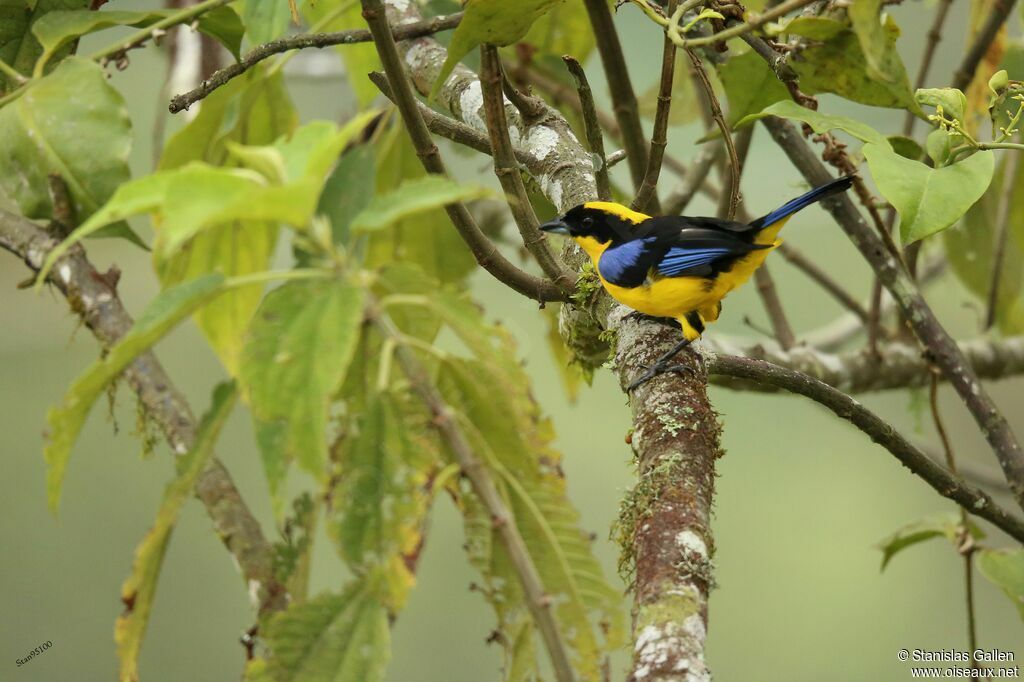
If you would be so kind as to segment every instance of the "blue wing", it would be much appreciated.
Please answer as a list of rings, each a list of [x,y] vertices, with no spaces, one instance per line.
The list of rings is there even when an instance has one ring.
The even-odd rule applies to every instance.
[[[676,246],[669,249],[656,267],[659,273],[666,276],[677,276],[689,270],[710,264],[717,259],[723,256],[735,253],[735,249],[725,248],[687,248]]]
[[[657,259],[659,250],[656,237],[647,237],[626,242],[612,246],[605,250],[598,263],[598,269],[601,276],[607,281],[615,285],[627,287],[637,286],[645,280],[650,269]]]

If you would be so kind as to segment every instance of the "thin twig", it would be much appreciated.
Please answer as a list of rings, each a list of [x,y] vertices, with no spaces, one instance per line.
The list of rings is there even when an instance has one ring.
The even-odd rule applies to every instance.
[[[661,213],[656,196],[656,188],[659,180],[667,142],[667,133],[672,101],[672,93],[674,81],[676,57],[676,47],[666,34],[663,40],[663,54],[656,110],[649,149],[648,162],[641,185],[632,202],[631,207],[635,211]],[[669,12],[676,12],[676,0],[669,0],[667,8]]]
[[[595,175],[598,197],[601,201],[609,201],[613,198],[608,170],[610,165],[606,156],[602,131],[592,91],[586,74],[581,64],[572,56],[566,55],[561,57],[575,81],[585,133],[590,151],[597,157],[595,165]]]
[[[1020,160],[1019,152],[1006,155],[1006,167],[1003,174],[1003,180],[997,214],[993,247],[993,261],[987,301],[987,308],[984,329],[988,330],[994,325],[999,309],[1000,286],[1006,259],[1006,254],[1010,233],[1010,215],[1016,188],[1016,181],[1019,170]]]
[[[781,347],[785,350],[792,348],[796,343],[795,335],[786,315],[769,270],[767,264],[762,264],[754,273],[755,282],[775,337]]]
[[[788,0],[773,7],[746,22],[740,23],[712,35],[690,39],[683,38],[680,34],[678,24],[680,17],[667,18],[652,6],[648,4],[650,0],[632,0],[642,8],[648,16],[665,28],[667,33],[680,48],[688,49],[710,45],[750,33],[767,23],[794,10],[799,9],[819,0]]]
[[[446,175],[446,169],[417,106],[417,100],[407,79],[381,0],[362,0],[363,13],[371,32],[399,111],[421,162],[428,173]],[[509,261],[480,229],[464,204],[460,202],[445,206],[448,216],[470,249],[479,265],[513,290],[539,301],[567,300],[572,290],[561,287],[556,283],[527,274]]]
[[[480,80],[482,88],[485,115],[494,161],[494,171],[508,199],[508,205],[526,248],[534,257],[545,274],[569,290],[575,286],[576,276],[562,266],[548,244],[544,235],[539,228],[539,222],[534,212],[513,153],[505,112],[505,102],[502,83],[504,78],[496,47],[486,44],[481,46],[481,67]]]
[[[634,190],[638,190],[642,183],[647,164],[648,151],[640,119],[638,102],[631,82],[621,44],[607,0],[584,0],[608,83],[614,113],[622,135],[622,143],[627,155]]]
[[[861,320],[868,321],[868,312],[855,297],[812,260],[788,243],[781,243],[776,250],[790,263],[819,285],[837,301]]]
[[[964,91],[972,81],[980,63],[1016,4],[1016,0],[995,0],[985,23],[978,32],[975,41],[965,54],[958,68],[954,73],[952,87]]]
[[[445,441],[482,504],[486,509],[507,553],[509,561],[518,578],[524,593],[524,599],[549,653],[556,678],[560,682],[572,682],[575,678],[566,646],[552,612],[552,599],[545,590],[539,574],[511,513],[498,491],[486,467],[476,454],[453,415],[453,411],[431,382],[424,368],[411,350],[404,344],[398,343],[395,348],[395,355],[414,392],[418,395],[432,415],[431,423]],[[390,318],[371,300],[368,316],[385,337],[400,341],[402,335]],[[366,12],[380,6],[379,1],[362,0]]]
[[[913,473],[922,479],[941,495],[957,503],[974,515],[989,521],[1017,540],[1024,542],[1024,522],[996,504],[987,493],[970,485],[935,462],[909,442],[894,428],[851,397],[840,391],[801,373],[773,365],[764,361],[725,355],[709,357],[709,373],[722,374],[768,384],[812,399],[851,423],[888,451]]]
[[[927,36],[925,48],[915,82],[914,90],[924,88],[938,44],[942,38],[942,30],[949,12],[953,0],[939,0],[938,6],[935,11],[933,22]],[[917,118],[913,112],[907,111],[904,120],[903,135],[908,137],[912,135]]]
[[[109,46],[89,55],[89,59],[101,62],[121,55],[131,49],[139,46],[151,39],[162,34],[167,28],[181,24],[188,23],[203,14],[227,4],[234,0],[206,0],[206,1],[189,6],[150,25]],[[37,64],[37,68],[42,68],[41,64]],[[43,74],[37,72],[37,77]]]
[[[728,124],[725,119],[719,102],[708,76],[698,55],[691,50],[686,50],[694,69],[694,71],[702,86],[709,104],[712,116],[720,131],[728,156],[730,168],[729,204],[725,215],[726,219],[733,219],[739,204],[739,183],[741,166]]]
[[[1018,503],[1024,509],[1024,454],[1007,421],[992,400],[954,341],[940,323],[905,269],[883,244],[875,232],[868,227],[848,197],[843,194],[824,200],[823,205],[833,216],[874,270],[876,274],[897,303],[902,314],[965,403],[996,456]],[[790,122],[770,116],[763,121],[774,139],[809,183],[816,187],[833,179]]]
[[[277,54],[294,50],[352,44],[371,41],[372,37],[368,29],[355,29],[337,32],[297,34],[258,45],[245,54],[238,62],[216,71],[192,90],[175,96],[170,100],[169,111],[175,113],[188,109],[190,105],[206,97],[217,89],[262,61]],[[456,27],[463,17],[462,12],[394,27],[395,40],[405,40],[430,35]]]

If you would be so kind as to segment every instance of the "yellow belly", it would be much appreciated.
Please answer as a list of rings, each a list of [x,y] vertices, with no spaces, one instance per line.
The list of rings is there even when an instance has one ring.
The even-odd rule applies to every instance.
[[[764,261],[770,251],[782,242],[774,238],[784,224],[784,220],[764,230],[758,236],[757,243],[772,245],[768,248],[754,251],[736,261],[728,271],[720,273],[712,279],[697,277],[658,277],[650,279],[641,286],[629,288],[617,286],[600,277],[599,260],[608,244],[602,244],[591,238],[575,238],[591,259],[604,287],[614,299],[638,312],[649,316],[675,318],[682,326],[684,335],[691,340],[700,336],[700,332],[687,322],[686,315],[697,311],[705,323],[717,320],[720,301],[732,291],[746,282]]]

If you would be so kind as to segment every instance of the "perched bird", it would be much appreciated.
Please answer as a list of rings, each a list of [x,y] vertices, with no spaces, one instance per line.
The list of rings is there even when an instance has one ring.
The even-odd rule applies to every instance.
[[[682,369],[668,364],[669,360],[703,333],[706,324],[718,319],[723,298],[750,278],[772,249],[781,243],[775,238],[790,216],[809,205],[849,188],[854,178],[847,176],[813,189],[761,218],[748,224],[707,217],[668,216],[652,217],[613,202],[588,202],[541,226],[543,231],[570,236],[589,255],[604,287],[613,298],[643,315],[677,320],[682,329],[684,339],[673,349],[659,358],[645,373],[630,385],[629,391],[660,373]]]

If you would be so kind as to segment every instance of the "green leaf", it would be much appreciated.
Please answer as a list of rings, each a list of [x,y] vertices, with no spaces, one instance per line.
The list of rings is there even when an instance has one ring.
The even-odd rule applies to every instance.
[[[881,27],[885,39],[884,50],[880,53],[877,73],[885,73],[884,79],[877,76],[862,48],[857,33],[834,20],[818,17],[798,17],[785,25],[784,32],[809,38],[813,41],[801,50],[799,59],[791,60],[791,65],[800,77],[800,88],[809,94],[831,92],[852,101],[874,106],[907,109],[918,112],[918,106],[914,99],[905,69],[896,47],[896,41],[900,32],[890,15]]]
[[[243,20],[247,34],[253,44],[261,44],[280,37],[287,31],[291,16],[288,0],[246,0],[243,12]]]
[[[324,594],[271,616],[260,631],[272,653],[264,666],[255,666],[247,674],[246,680],[264,679],[276,682],[378,682],[383,680],[390,653],[390,635],[387,612],[366,580],[351,585],[340,594]],[[265,671],[266,677],[254,677],[261,669]]]
[[[144,12],[140,11],[96,11],[88,9],[67,11],[53,11],[42,17],[32,25],[32,31],[43,49],[33,69],[37,77],[42,74],[49,60],[66,46],[84,35],[119,26],[147,27],[172,15],[174,10]],[[237,57],[244,28],[237,14],[228,7],[221,7],[199,16],[196,25],[199,30],[220,41]]]
[[[375,196],[363,210],[353,219],[351,226],[352,231],[372,231],[385,229],[406,218],[453,203],[471,200],[490,195],[491,191],[483,187],[458,182],[436,175],[430,175],[418,179],[406,181],[399,187],[386,194]]]
[[[925,155],[925,151],[917,141],[909,137],[898,135],[891,135],[886,138],[894,152],[905,158],[917,161],[921,161]]]
[[[239,377],[257,423],[261,450],[271,490],[275,495],[291,461],[295,458],[303,468],[319,479],[323,474],[327,453],[326,438],[329,402],[344,379],[356,347],[363,314],[364,292],[361,287],[342,280],[306,280],[287,283],[267,295],[252,321],[240,366]]]
[[[1024,549],[1004,549],[1000,550],[980,549],[977,555],[977,564],[980,572],[994,584],[1001,588],[1017,609],[1020,616],[1024,621]]]
[[[366,267],[377,267],[399,262],[418,265],[430,276],[444,283],[461,283],[467,275],[476,269],[475,260],[458,233],[453,229],[445,211],[439,208],[399,221],[389,230],[369,233],[365,263]],[[379,194],[387,193],[407,181],[427,176],[403,127],[395,123],[382,134],[376,146],[376,189]]]
[[[673,98],[672,105],[669,111],[669,125],[676,126],[686,125],[700,118],[702,105],[700,97],[695,93],[692,80],[688,75],[689,61],[687,57],[678,57],[676,67],[672,94]],[[660,83],[655,81],[642,93],[637,96],[640,116],[652,120],[656,116]],[[713,77],[713,70],[708,77]]]
[[[138,680],[138,657],[150,614],[165,553],[180,512],[186,502],[191,496],[197,480],[212,456],[214,445],[222,428],[235,405],[237,393],[233,384],[224,382],[215,388],[210,409],[201,422],[193,448],[177,460],[178,475],[166,488],[154,524],[136,549],[131,573],[122,586],[121,598],[126,607],[124,612],[117,618],[114,636],[120,661],[120,680]]]
[[[538,51],[534,59],[549,56],[560,60],[563,55],[570,55],[576,58],[580,63],[584,63],[595,47],[595,38],[583,0],[566,0],[557,3],[545,14],[535,21],[521,42],[531,46]]]
[[[968,104],[966,96],[960,90],[953,88],[932,88],[930,89],[918,89],[915,94],[915,100],[922,106],[928,106],[937,109],[941,108],[947,118],[953,118],[964,124]]]
[[[327,216],[331,224],[334,244],[348,244],[352,219],[362,211],[373,198],[375,188],[376,162],[376,154],[375,147],[371,145],[358,145],[345,152],[326,182],[317,207],[317,213]]]
[[[31,75],[35,64],[42,51],[42,47],[32,31],[33,25],[52,11],[85,9],[88,5],[88,0],[36,0],[32,3],[28,0],[0,0],[0,59],[26,77]],[[0,75],[0,94],[7,92],[14,86],[5,75]],[[59,51],[57,57],[62,58],[71,53],[70,45]],[[56,66],[56,61],[52,59],[49,65],[51,69]]]
[[[440,468],[436,449],[433,445],[431,427],[425,416],[403,408],[398,398],[387,394],[376,394],[361,416],[357,437],[344,445],[339,452],[340,480],[333,490],[334,515],[328,529],[343,558],[358,576],[372,571],[384,578],[387,606],[393,613],[402,607],[416,578],[408,566],[414,565],[423,541],[423,528],[430,499],[431,479]]]
[[[44,453],[48,468],[47,477],[48,502],[52,511],[57,513],[63,481],[71,449],[93,405],[109,383],[115,379],[134,359],[147,350],[190,314],[221,293],[225,281],[223,275],[213,274],[165,290],[152,300],[125,336],[102,358],[85,371],[71,386],[58,407],[51,408],[47,415],[49,441]]]
[[[533,23],[555,6],[561,0],[522,0],[512,3],[502,0],[469,0],[465,5],[465,16],[455,31],[448,49],[448,54],[430,95],[431,100],[454,69],[455,65],[468,53],[482,43],[504,46],[517,42],[526,36]]]
[[[978,202],[967,211],[962,222],[943,232],[945,254],[953,272],[963,285],[982,301],[988,302],[994,265],[994,246],[998,221],[999,206],[1005,191],[1005,173],[1007,161],[1017,158],[1011,154],[1001,156],[989,189]],[[1021,294],[1024,289],[1024,173],[1018,172],[1014,187],[1009,189],[1010,199],[1008,218],[1009,231],[1003,263],[995,318],[1000,330],[1007,334],[1015,334],[1024,331],[1024,299]]]
[[[379,95],[379,91],[367,77],[368,73],[382,69],[376,50],[372,41],[354,44],[334,46],[334,50],[343,61],[347,75],[348,85],[352,88],[360,107],[365,107]],[[361,15],[362,9],[360,3],[347,0],[317,0],[303,4],[302,11],[308,22],[320,26],[321,31],[340,31],[354,29],[366,29],[366,24]]]
[[[132,141],[131,127],[124,101],[118,92],[109,86],[103,68],[89,60],[71,57],[14,101],[0,109],[0,192],[5,193],[16,201],[22,214],[31,219],[50,219],[52,214],[48,174],[58,174],[68,186],[77,220],[83,222],[111,197],[117,187],[129,180],[127,160]],[[123,237],[143,246],[141,241],[126,224],[117,224],[102,234]]]
[[[888,72],[891,62],[888,58],[890,48],[887,35],[880,17],[882,6],[882,0],[854,0],[847,10],[853,29],[857,36],[862,51],[865,57],[869,74],[877,80],[888,81],[892,80],[895,74]]]
[[[229,161],[228,144],[235,143],[252,146],[270,144],[295,128],[297,117],[280,75],[272,76],[258,66],[216,91],[205,100],[197,116],[168,141],[158,167],[163,170],[175,169],[194,161],[204,161],[218,165]],[[278,226],[272,222],[253,220],[233,220],[199,232],[180,249],[168,257],[158,259],[155,265],[163,287],[209,272],[219,271],[228,276],[243,275],[266,270],[277,244]],[[236,377],[245,331],[262,297],[263,285],[253,285],[233,290],[198,312],[196,321],[230,374]],[[290,205],[300,198],[300,192],[281,199]]]
[[[961,520],[959,515],[951,513],[933,516],[918,520],[901,528],[878,544],[877,546],[883,553],[880,571],[884,570],[893,557],[906,548],[934,538],[944,537],[954,544],[958,541],[958,536]],[[975,524],[969,523],[968,529],[974,539],[979,539],[985,536]]]
[[[946,165],[948,161],[954,146],[954,139],[960,139],[961,135],[951,134],[947,130],[935,129],[930,132],[926,139],[926,151],[934,166],[939,167]]]
[[[838,129],[866,143],[873,143],[879,146],[888,148],[889,144],[885,137],[870,126],[854,119],[846,117],[827,114],[805,108],[790,100],[775,102],[759,113],[750,114],[746,116],[736,124],[737,128],[764,117],[773,116],[800,121],[809,125],[815,132],[820,134]]]
[[[760,112],[774,103],[791,99],[788,90],[778,79],[762,58],[751,50],[733,57],[719,67],[719,75],[725,90],[729,105],[729,123],[733,127],[746,116]]]
[[[984,193],[991,181],[994,169],[994,154],[990,151],[981,151],[952,165],[932,169],[922,163],[904,158],[891,150],[874,144],[864,146],[864,152],[879,190],[884,197],[893,204],[900,216],[900,228],[902,243],[908,244],[945,229],[957,221]]]

